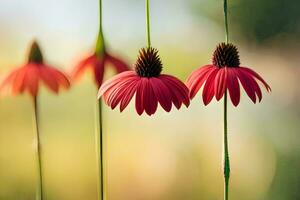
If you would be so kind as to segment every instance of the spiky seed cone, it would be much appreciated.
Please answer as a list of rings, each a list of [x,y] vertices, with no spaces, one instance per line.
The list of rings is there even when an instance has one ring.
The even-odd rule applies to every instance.
[[[135,70],[138,75],[142,77],[155,77],[159,76],[162,70],[162,63],[157,49],[150,47],[146,48],[142,48],[139,52],[139,56],[135,64]]]
[[[31,46],[30,52],[29,53],[28,62],[31,63],[43,63],[43,56],[40,48],[37,42],[35,41],[34,41]]]
[[[232,44],[230,44],[220,43],[217,47],[213,54],[213,60],[212,58],[213,65],[214,65],[221,68],[224,67],[239,67],[240,65],[239,53],[237,47]]]

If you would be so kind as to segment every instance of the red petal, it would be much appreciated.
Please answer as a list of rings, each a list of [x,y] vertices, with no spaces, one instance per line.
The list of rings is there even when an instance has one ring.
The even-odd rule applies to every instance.
[[[251,79],[248,77],[252,76],[246,72],[243,71],[245,70],[238,69],[235,71],[238,76],[239,79],[241,83],[247,94],[254,103],[256,103],[256,98],[255,89],[252,84]]]
[[[5,88],[11,89],[13,94],[16,94],[21,93],[21,89],[20,89],[23,83],[24,76],[26,72],[27,69],[26,66],[24,66],[19,68],[18,68],[14,70],[9,74],[7,76],[2,82],[0,88],[0,90],[3,90]]]
[[[105,60],[113,65],[118,73],[129,70],[129,68],[127,64],[123,61],[122,60],[112,56],[110,54],[106,53]]]
[[[47,68],[47,70],[51,71],[51,72],[53,75],[55,79],[58,84],[58,86],[62,86],[63,88],[67,89],[71,86],[69,78],[62,72],[53,67],[47,65],[43,66]]]
[[[52,73],[54,73],[56,77],[57,82],[58,80],[59,85],[67,89],[71,86],[69,85],[71,85],[69,80],[67,76],[61,72],[55,69],[52,69]]]
[[[72,78],[76,79],[80,77],[84,72],[87,68],[88,67],[92,66],[96,61],[97,60],[97,56],[94,54],[90,56],[89,56],[81,61],[79,63],[74,69],[72,73]]]
[[[137,87],[137,84],[138,80],[136,80],[134,81],[135,85],[134,83],[131,87],[127,87],[126,92],[124,96],[121,101],[120,106],[120,112],[122,112],[127,106],[131,100],[136,91]]]
[[[151,82],[148,82],[149,90],[148,89],[149,94],[148,97],[149,95],[150,108],[148,113],[146,114],[150,115],[154,114],[156,112],[158,105],[158,99],[156,97],[151,84],[149,83]]]
[[[98,89],[101,85],[103,81],[104,75],[104,61],[102,60],[97,60],[95,64],[93,69],[94,71],[94,75],[95,81],[98,87]]]
[[[149,116],[155,113],[157,109],[158,104],[158,100],[156,98],[151,84],[149,79],[147,78],[142,78],[143,84],[143,99],[144,107],[146,112]]]
[[[126,79],[130,77],[137,77],[136,73],[133,71],[127,71],[116,75],[101,85],[101,86],[98,92],[98,98],[100,98],[105,93],[121,81]]]
[[[226,85],[227,77],[226,68],[221,68],[218,72],[215,78],[214,85],[214,92],[217,100],[219,101],[223,96],[226,89]]]
[[[135,77],[130,77],[125,79],[124,79],[120,81],[116,82],[116,84],[108,90],[107,90],[103,96],[105,101],[107,102],[107,105],[111,106],[114,100],[115,102],[116,98],[119,94],[125,92],[122,89],[127,86],[133,81],[135,80]]]
[[[202,96],[204,104],[207,105],[210,103],[214,96],[214,84],[215,78],[219,70],[218,68],[214,68],[213,71],[212,69],[208,76],[204,87]]]
[[[55,76],[50,69],[49,71],[47,67],[40,67],[39,69],[41,78],[44,82],[50,89],[56,93],[58,93],[59,88],[58,83],[56,80]]]
[[[25,75],[22,87],[22,89],[27,89],[30,93],[33,96],[37,96],[39,83],[39,73],[38,66],[34,65],[30,65],[32,66],[27,66],[27,70]]]
[[[160,77],[168,87],[170,92],[172,93],[172,100],[177,109],[181,109],[180,108],[183,102],[187,107],[188,107],[190,103],[189,95],[189,91],[187,87],[181,81],[175,77],[163,74]]]
[[[16,77],[19,71],[23,69],[21,68],[20,68],[13,70],[10,74],[6,75],[8,76],[4,78],[1,84],[0,89],[2,90],[4,87],[9,86],[12,84]]]
[[[17,73],[14,79],[13,81],[12,79],[12,90],[13,94],[15,94],[22,93],[24,89],[22,88],[24,84],[24,79],[27,72],[27,66],[26,66],[19,68]]]
[[[194,79],[199,79],[197,78],[203,74],[203,73],[209,69],[213,68],[215,66],[211,65],[207,65],[200,67],[192,72],[190,76],[188,78],[186,82],[187,82],[187,86],[190,87],[191,85],[192,83],[193,85]]]
[[[142,78],[137,84],[136,99],[135,105],[137,113],[141,116],[144,111],[143,93],[143,83]]]
[[[127,91],[127,88],[130,88],[136,85],[136,84],[135,78],[131,78],[119,84],[117,88],[115,88],[114,92],[111,94],[108,100],[108,105],[110,105],[113,110],[121,101],[124,98]]]
[[[250,75],[249,77],[248,75],[249,81],[250,81],[252,86],[254,89],[257,96],[258,96],[259,102],[262,100],[262,92],[257,82],[254,78],[254,77]]]
[[[227,78],[227,86],[231,100],[234,106],[237,106],[239,104],[240,100],[240,89],[238,80],[236,71],[237,71],[236,69],[232,68],[226,68]]]
[[[155,95],[157,100],[165,111],[170,112],[170,111],[172,107],[172,101],[171,94],[168,88],[164,83],[163,81],[158,78],[154,78],[156,77],[149,79]]]
[[[215,68],[215,67],[211,65],[207,65],[207,66],[202,67],[194,71],[190,76],[187,81],[187,87],[189,88],[190,92],[190,98],[193,99],[204,83],[207,79],[207,78],[210,74]]]
[[[253,76],[257,79],[263,83],[268,92],[272,91],[271,90],[270,86],[267,84],[261,76],[251,69],[245,67],[241,67],[239,68],[243,70],[243,71],[248,73]]]

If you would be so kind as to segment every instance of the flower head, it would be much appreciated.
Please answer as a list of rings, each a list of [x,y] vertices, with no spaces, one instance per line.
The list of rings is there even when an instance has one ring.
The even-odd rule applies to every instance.
[[[120,111],[122,112],[127,106],[135,94],[135,105],[137,113],[140,115],[145,111],[149,115],[153,115],[156,111],[159,103],[164,110],[168,112],[172,109],[172,103],[178,110],[182,104],[188,107],[190,103],[188,93],[188,88],[180,80],[173,76],[161,74],[162,68],[162,63],[157,50],[151,47],[147,48],[140,49],[140,54],[135,65],[135,71],[129,71],[118,74],[103,84],[100,88],[98,95],[99,98],[103,96],[105,103],[113,109],[120,105]]]
[[[1,89],[6,88],[6,87],[11,88],[13,94],[20,94],[26,91],[30,93],[34,98],[38,95],[39,85],[41,80],[52,92],[58,93],[60,87],[66,88],[70,88],[70,83],[67,77],[63,73],[56,69],[44,63],[43,56],[39,46],[37,42],[33,42],[29,54],[28,63],[12,71],[3,81],[1,85]]]
[[[187,85],[190,90],[190,99],[194,98],[197,93],[204,84],[202,96],[204,104],[208,105],[215,96],[218,101],[223,97],[224,93],[228,90],[232,102],[234,106],[238,105],[240,101],[240,82],[247,94],[255,104],[257,100],[261,101],[262,97],[262,93],[257,81],[259,81],[263,84],[268,92],[272,90],[270,87],[259,74],[249,68],[240,66],[240,61],[237,47],[232,44],[221,43],[217,47],[213,54],[212,64],[204,66],[192,72],[187,81]]]
[[[109,64],[114,67],[118,74],[119,73],[128,70],[129,70],[128,65],[123,61],[119,58],[115,57],[110,54],[105,50],[103,50],[103,52],[99,54],[100,53],[94,53],[91,55],[83,59],[75,68],[72,73],[72,76],[75,80],[82,76],[86,69],[91,68],[93,72],[94,80],[98,87],[100,87],[103,81],[105,69],[108,63]]]

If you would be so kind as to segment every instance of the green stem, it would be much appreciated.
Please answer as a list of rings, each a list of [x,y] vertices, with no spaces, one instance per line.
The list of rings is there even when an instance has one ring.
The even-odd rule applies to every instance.
[[[39,130],[39,119],[38,102],[37,97],[34,97],[34,120],[36,131],[37,147],[36,151],[37,155],[37,165],[39,177],[38,184],[38,193],[37,191],[38,197],[36,197],[40,200],[43,200],[43,185],[42,168],[41,151],[40,133]]]
[[[224,101],[224,177],[225,181],[224,186],[224,200],[228,200],[229,194],[229,187],[230,169],[229,151],[228,144],[228,135],[227,118],[227,91],[225,92]]]
[[[146,0],[146,19],[147,29],[146,27],[147,34],[147,38],[148,48],[152,47],[151,46],[151,41],[150,26],[150,9],[149,0]]]
[[[229,187],[230,169],[229,153],[228,146],[228,141],[227,134],[228,136],[227,121],[227,91],[225,91],[224,100],[224,182],[224,200],[228,200],[229,196]],[[227,45],[229,40],[228,21],[228,9],[227,0],[224,0],[224,8],[225,26],[225,39]]]
[[[102,0],[99,0],[99,30],[97,39],[96,48],[96,54],[100,56],[104,53],[105,49],[104,36],[103,32],[103,28],[102,21],[103,23],[102,14],[103,16],[102,7]]]
[[[97,155],[99,175],[99,185],[100,187],[98,191],[100,193],[99,195],[99,199],[104,200],[105,198],[105,186],[104,163],[104,154],[103,135],[103,122],[102,105],[102,101],[100,98],[97,103],[98,103],[99,129],[99,133],[97,130],[96,141]],[[98,142],[99,140],[99,144]],[[101,199],[100,197],[101,195]]]
[[[230,170],[230,162],[229,155],[228,140],[228,136],[227,117],[227,91],[225,91],[224,98],[224,200],[228,200],[229,198],[229,188]],[[228,20],[228,7],[227,0],[224,0],[224,8],[225,26],[225,39],[227,45],[229,41]]]
[[[226,44],[228,44],[229,38],[228,23],[228,7],[227,0],[224,0],[224,10],[225,24],[225,38]]]

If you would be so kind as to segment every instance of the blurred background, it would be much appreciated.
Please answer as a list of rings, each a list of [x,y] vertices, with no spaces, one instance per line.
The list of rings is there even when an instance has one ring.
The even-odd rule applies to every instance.
[[[229,0],[230,40],[239,47],[242,65],[250,67],[262,75],[272,88],[272,94],[264,93],[263,101],[255,106],[243,92],[240,105],[236,108],[229,106],[229,136],[232,172],[231,177],[231,199],[256,200],[293,200],[300,199],[300,91],[297,83],[300,73],[299,63],[300,43],[300,1],[296,0]],[[109,200],[199,200],[221,200],[223,192],[222,157],[222,124],[223,104],[215,101],[205,108],[199,95],[192,102],[189,109],[184,108],[166,113],[161,109],[152,117],[136,115],[133,103],[121,115],[117,109],[112,111],[105,106],[104,115],[104,131],[105,135],[107,186]],[[70,91],[63,92],[57,97],[43,87],[40,94],[41,129],[43,153],[45,195],[47,200],[97,200],[97,173],[95,147],[96,103],[96,88],[88,72],[81,81],[74,84]],[[34,38],[39,41],[47,61],[68,73],[81,58],[91,52],[94,47],[98,26],[98,0],[0,0],[0,78],[11,70],[25,62],[29,45]],[[224,40],[222,0],[151,0],[152,44],[160,50],[164,65],[164,72],[175,75],[184,80],[197,67],[211,62],[211,55],[216,45]],[[0,101],[0,200],[34,200],[36,186],[35,133],[32,120],[33,108],[31,98],[27,95],[14,97],[2,95]],[[111,51],[133,64],[140,48],[146,45],[145,34],[144,0],[104,0],[104,27],[106,40]],[[113,76],[113,71],[109,68],[105,77]]]

